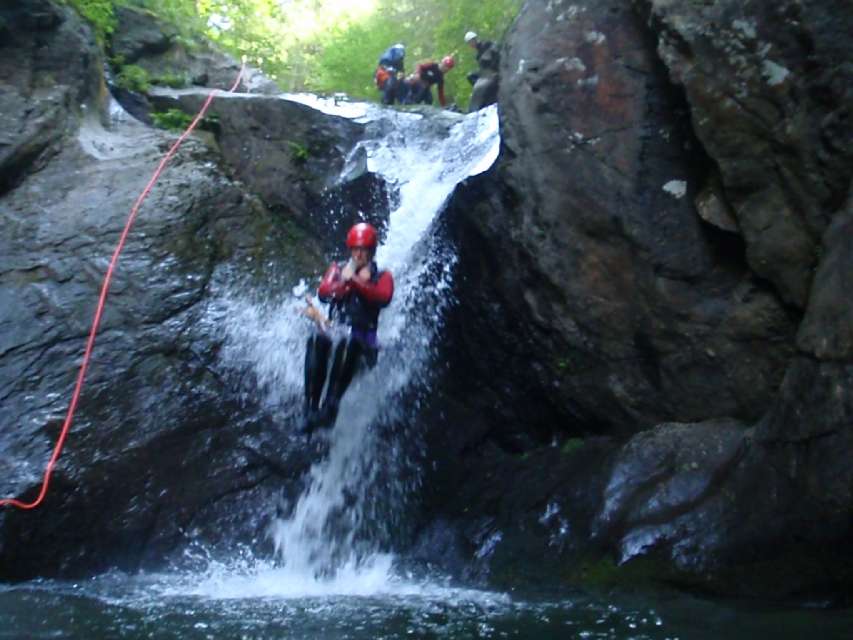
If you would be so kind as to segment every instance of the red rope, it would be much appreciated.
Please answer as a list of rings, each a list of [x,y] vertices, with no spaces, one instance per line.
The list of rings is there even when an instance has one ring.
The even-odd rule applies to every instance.
[[[102,285],[100,295],[76,383],[66,417],[52,454],[45,471],[40,492],[33,502],[27,503],[11,498],[0,499],[0,506],[8,505],[26,510],[33,509],[42,503],[46,495],[54,467],[60,455],[75,413],[86,375],[105,304],[113,273],[133,223],[142,204],[170,160],[184,141],[200,122],[219,90],[214,89],[208,96],[201,109],[184,132],[171,147],[162,159],[153,175],[133,206],[111,259]],[[245,68],[245,61],[234,83],[229,92],[234,92],[239,84]]]

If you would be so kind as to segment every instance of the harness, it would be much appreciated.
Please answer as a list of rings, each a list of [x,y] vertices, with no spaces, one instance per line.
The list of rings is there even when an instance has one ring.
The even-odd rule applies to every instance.
[[[376,349],[376,332],[378,324],[378,319],[381,308],[378,304],[369,303],[356,293],[352,292],[343,299],[330,303],[330,319],[337,323],[346,324],[351,328],[351,334],[367,346]],[[370,270],[370,281],[376,285],[381,274],[375,262],[372,261],[369,266]]]

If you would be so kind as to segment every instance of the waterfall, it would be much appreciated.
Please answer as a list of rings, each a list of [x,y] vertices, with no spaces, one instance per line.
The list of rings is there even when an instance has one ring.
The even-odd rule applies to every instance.
[[[381,314],[378,333],[381,348],[377,366],[357,377],[343,399],[336,425],[327,435],[328,453],[310,468],[303,493],[269,526],[279,562],[278,579],[305,589],[320,583],[346,590],[345,584],[370,583],[370,575],[381,583],[390,575],[392,562],[388,542],[404,499],[417,487],[418,475],[411,465],[399,438],[416,439],[416,433],[384,437],[377,426],[399,418],[397,398],[426,385],[426,374],[449,299],[455,261],[453,251],[431,229],[457,183],[488,168],[498,156],[499,143],[496,107],[465,116],[446,113],[431,116],[390,110],[364,104],[326,101],[310,96],[289,96],[316,108],[366,123],[367,136],[353,152],[366,153],[369,168],[399,189],[398,206],[390,213],[385,238],[375,254],[380,269],[390,269],[395,279],[395,299]],[[229,362],[239,361],[252,368],[270,410],[283,410],[282,419],[293,423],[301,405],[304,346],[312,327],[298,316],[304,294],[318,284],[302,280],[285,300],[271,306],[235,299],[230,306],[227,343],[222,356]]]

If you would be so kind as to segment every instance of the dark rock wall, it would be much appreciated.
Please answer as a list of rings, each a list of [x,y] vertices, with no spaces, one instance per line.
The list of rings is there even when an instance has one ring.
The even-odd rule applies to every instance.
[[[851,131],[853,35],[849,21],[850,4],[841,0],[733,3],[637,2],[658,34],[659,52],[676,84],[683,86],[689,99],[694,129],[719,169],[726,199],[731,206],[747,246],[747,258],[752,271],[771,282],[785,301],[802,309],[807,302],[822,233],[846,200],[853,157]]]
[[[447,370],[461,385],[444,389],[444,412],[431,436],[437,459],[424,505],[437,521],[458,524],[459,547],[494,581],[531,573],[525,557],[544,558],[540,574],[561,580],[653,579],[721,592],[781,597],[821,593],[843,598],[853,582],[850,457],[853,440],[849,295],[850,216],[853,5],[841,2],[551,1],[528,1],[503,45],[499,107],[503,147],[497,167],[463,185],[451,202],[446,223],[460,253],[456,308],[448,322]],[[528,497],[474,503],[478,495],[491,495],[495,485]],[[554,464],[564,483],[546,481]],[[526,478],[523,489],[502,480]],[[539,476],[529,471],[551,460]]]
[[[510,33],[503,55],[501,109],[504,156],[490,183],[476,188],[487,197],[458,208],[462,258],[461,314],[472,323],[485,314],[497,332],[472,331],[470,351],[505,352],[521,341],[528,361],[519,365],[555,398],[557,406],[578,408],[574,414],[556,411],[552,420],[571,430],[637,430],[664,420],[701,420],[724,414],[754,420],[770,405],[792,352],[795,323],[774,290],[748,269],[739,237],[708,224],[697,214],[694,198],[713,181],[714,163],[692,134],[690,108],[681,90],[671,84],[642,18],[625,2],[553,3],[529,3]],[[482,297],[501,303],[492,314]],[[510,380],[519,374],[518,366],[505,371]],[[475,238],[480,251],[467,253]],[[589,422],[570,424],[578,415]]]
[[[5,3],[0,9],[0,84],[3,88],[0,96],[0,194],[15,186],[24,175],[43,166],[58,150],[58,143],[69,125],[69,113],[76,113],[89,101],[97,96],[103,85],[100,76],[101,54],[94,42],[90,30],[81,23],[71,9],[45,0],[33,0],[25,3]],[[65,59],[69,51],[75,52],[72,60]]]

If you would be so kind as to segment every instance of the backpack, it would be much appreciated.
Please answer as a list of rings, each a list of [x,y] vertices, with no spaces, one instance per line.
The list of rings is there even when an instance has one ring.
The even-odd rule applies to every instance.
[[[405,56],[405,49],[398,45],[394,45],[384,52],[379,59],[379,66],[389,66],[395,68],[399,68]]]
[[[383,89],[387,81],[390,76],[390,73],[387,69],[380,65],[376,70],[374,78],[377,88],[381,90]]]

